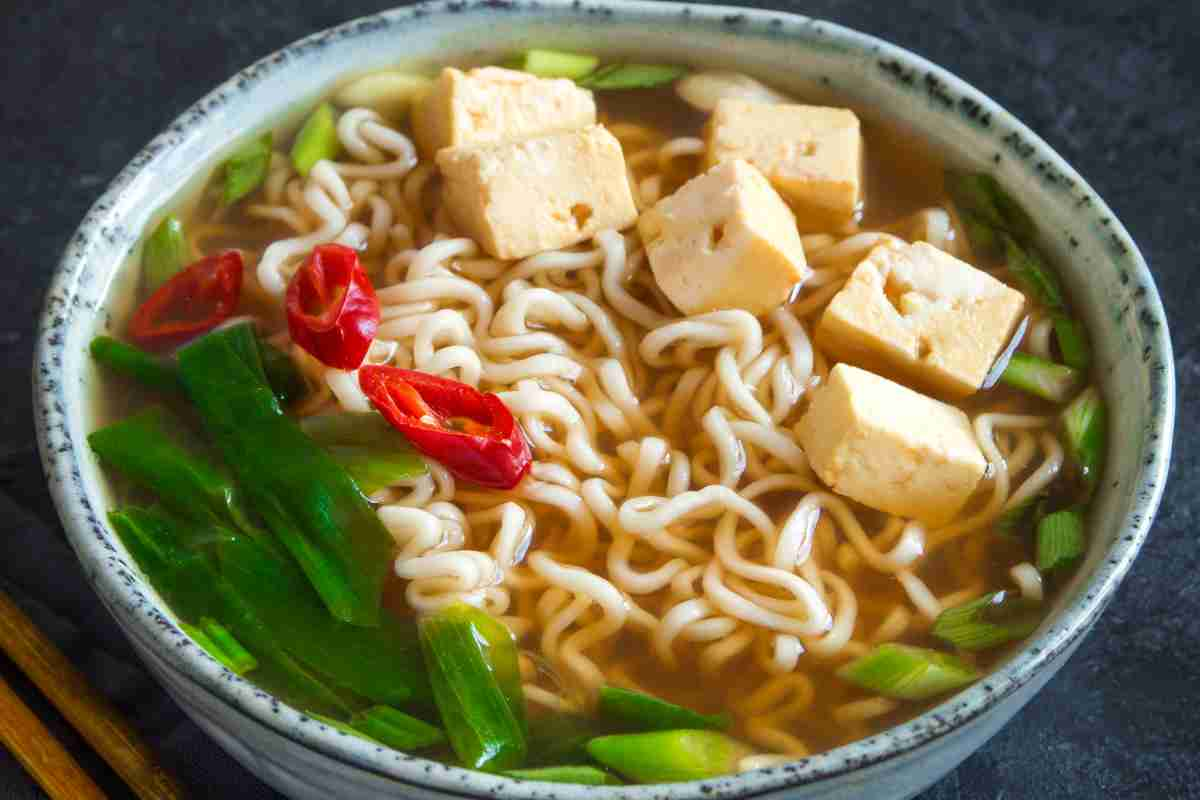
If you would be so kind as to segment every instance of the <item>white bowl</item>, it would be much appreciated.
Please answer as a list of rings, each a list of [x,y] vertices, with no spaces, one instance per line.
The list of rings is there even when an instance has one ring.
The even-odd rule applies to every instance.
[[[475,797],[669,800],[786,795],[795,798],[910,797],[949,771],[994,733],[1055,674],[1097,619],[1140,548],[1160,499],[1168,464],[1174,416],[1174,375],[1166,320],[1147,266],[1122,225],[1080,176],[1031,131],[985,96],[939,67],[888,43],[832,24],[783,13],[675,3],[493,0],[426,4],[361,19],[304,39],[245,69],[192,107],[134,158],[90,211],[63,256],[43,311],[34,377],[39,441],[47,478],[66,531],[96,591],[152,670],[190,716],[246,767],[291,798]],[[447,61],[514,52],[533,44],[733,68],[765,78],[783,90],[831,90],[925,135],[955,163],[991,170],[1038,220],[1043,249],[1059,269],[1092,332],[1103,390],[1110,403],[1110,453],[1095,504],[1088,557],[1035,636],[984,679],[911,721],[874,736],[791,764],[709,781],[644,787],[585,787],[513,781],[403,755],[329,729],[225,670],[190,642],[105,522],[108,486],[85,442],[94,375],[86,345],[120,309],[123,283],[119,274],[155,211],[171,203],[249,132],[272,127],[322,94],[341,77],[412,60]]]

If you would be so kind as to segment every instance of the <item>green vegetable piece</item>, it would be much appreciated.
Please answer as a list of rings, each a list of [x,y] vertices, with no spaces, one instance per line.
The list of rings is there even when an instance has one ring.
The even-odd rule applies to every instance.
[[[528,766],[548,766],[569,765],[589,759],[586,749],[587,742],[596,737],[621,731],[612,724],[595,716],[576,713],[553,713],[534,718],[529,721]]]
[[[312,167],[320,160],[333,160],[338,154],[340,145],[336,130],[336,117],[333,107],[328,103],[321,103],[308,118],[296,136],[293,142],[290,154],[293,166],[300,175],[307,176]]]
[[[268,382],[281,405],[287,405],[298,399],[306,393],[307,387],[303,377],[293,361],[288,354],[267,342],[259,340],[259,346],[263,369]]]
[[[1052,402],[1061,403],[1069,399],[1082,383],[1085,377],[1078,371],[1067,366],[1053,363],[1025,353],[1017,352],[1012,355],[1000,379],[1004,384]]]
[[[1036,496],[1027,499],[1002,512],[995,520],[994,527],[997,532],[1009,536],[1018,536],[1026,530],[1033,510],[1038,499]]]
[[[958,649],[972,651],[988,649],[1013,640],[1024,638],[1033,632],[1040,622],[1037,603],[1010,592],[997,591],[970,602],[942,611],[937,618],[932,629],[932,634]]]
[[[1031,242],[1036,232],[1036,227],[1032,219],[1024,210],[1000,185],[994,176],[982,173],[966,173],[949,169],[945,174],[945,183],[947,191],[963,216],[969,215],[986,227],[1009,232],[1023,242]],[[972,236],[972,244],[978,247],[979,243]]]
[[[620,90],[653,88],[670,84],[688,72],[687,68],[672,65],[619,64],[605,67],[578,81],[579,85],[587,88],[599,90]]]
[[[1022,289],[1037,302],[1053,311],[1061,311],[1065,309],[1064,295],[1057,276],[1045,264],[1035,250],[1023,248],[1013,236],[1005,235],[1004,240],[1006,262],[1009,271]]]
[[[1087,334],[1082,324],[1078,320],[1059,313],[1054,319],[1054,329],[1057,342],[1064,361],[1068,366],[1081,371],[1086,371],[1091,363],[1091,348]]]
[[[958,689],[978,679],[980,675],[970,664],[953,656],[933,650],[894,643],[877,645],[873,650],[840,668],[836,674],[841,678],[862,688],[891,698],[905,700],[922,700]]]
[[[1086,548],[1083,513],[1077,509],[1065,509],[1049,514],[1040,521],[1037,528],[1036,549],[1037,553],[1036,564],[1039,571],[1046,574],[1074,565],[1083,555]]]
[[[388,706],[377,705],[356,714],[351,718],[350,724],[351,728],[386,746],[405,752],[427,748],[444,743],[446,738],[442,730],[421,720]]]
[[[258,660],[238,642],[236,638],[223,626],[213,619],[206,617],[201,619],[199,627],[186,624],[181,625],[185,632],[211,655],[234,674],[244,675],[258,667]]]
[[[517,56],[512,63],[513,68],[544,78],[563,78],[579,80],[593,72],[599,64],[599,57],[592,55],[542,49],[531,49]]]
[[[704,715],[687,708],[665,701],[647,694],[617,687],[606,686],[599,689],[597,710],[601,716],[642,731],[681,729],[711,729],[726,730],[732,721],[728,714]]]
[[[132,379],[149,388],[167,392],[182,392],[182,387],[176,370],[152,354],[108,336],[98,336],[90,342],[89,350],[93,359],[106,368],[116,373]]]
[[[163,505],[194,522],[235,528],[255,534],[259,531],[252,521],[241,493],[224,471],[210,462],[180,436],[183,426],[161,407],[152,407],[133,416],[93,432],[87,440],[101,461],[118,470],[135,483],[156,493]]]
[[[592,758],[626,778],[639,783],[663,783],[706,779],[737,772],[739,760],[751,754],[750,748],[725,734],[709,730],[692,730],[684,729],[631,734],[620,734],[600,737],[589,741],[587,749]]]
[[[516,714],[494,662],[506,663],[510,657],[500,652],[503,648],[489,638],[479,623],[487,615],[465,604],[455,604],[423,619],[419,623],[421,643],[435,699],[450,743],[463,766],[497,773],[519,767],[525,758],[527,745],[521,717]],[[510,637],[511,657],[515,658],[515,647]]]
[[[239,324],[209,333],[179,351],[180,372],[186,388],[209,433],[256,511],[265,519],[269,528],[292,554],[333,616],[352,625],[379,625],[382,585],[391,564],[393,541],[347,471],[285,415],[267,383],[255,337],[249,324]]]
[[[621,781],[602,769],[588,765],[566,765],[546,767],[511,770],[502,773],[509,777],[522,780],[591,785],[621,785]]]
[[[1106,454],[1107,440],[1107,416],[1105,404],[1097,389],[1093,386],[1087,388],[1070,403],[1061,415],[1064,433],[1064,444],[1071,461],[1078,471],[1086,489],[1085,493],[1089,498],[1097,484]]]
[[[188,247],[184,234],[182,222],[173,214],[169,214],[158,225],[144,244],[142,258],[142,280],[149,291],[153,292],[168,280],[183,270],[186,265],[188,256]]]
[[[222,201],[226,206],[231,205],[252,192],[266,180],[271,157],[273,134],[269,131],[245,144],[224,162],[222,167],[224,178],[222,193]]]
[[[333,413],[313,415],[300,421],[301,429],[315,441],[324,446],[350,473],[363,493],[368,495],[402,480],[426,474],[428,468],[422,457],[416,453],[406,439],[379,414],[373,412],[368,414]]]

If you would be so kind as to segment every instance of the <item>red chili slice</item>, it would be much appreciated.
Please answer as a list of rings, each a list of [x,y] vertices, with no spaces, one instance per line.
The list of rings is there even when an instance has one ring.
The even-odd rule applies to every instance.
[[[480,392],[464,383],[419,372],[384,366],[367,365],[359,370],[359,385],[375,407],[425,456],[439,462],[458,478],[490,488],[512,489],[530,469],[532,457],[529,445],[511,413],[496,394]]]
[[[180,344],[213,328],[233,315],[239,302],[243,275],[243,257],[237,250],[229,250],[199,260],[168,280],[137,308],[130,320],[128,335],[139,344],[149,349],[162,350]]]
[[[353,370],[361,365],[377,331],[380,317],[379,303],[372,285],[354,250],[336,243],[317,247],[292,278],[288,286],[286,304],[289,331],[292,340],[324,364],[338,369]]]

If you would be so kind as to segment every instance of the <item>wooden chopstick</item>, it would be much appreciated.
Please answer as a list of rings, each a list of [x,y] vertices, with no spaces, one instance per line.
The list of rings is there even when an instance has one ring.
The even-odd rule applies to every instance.
[[[12,753],[52,800],[105,800],[106,796],[74,759],[45,727],[38,717],[22,702],[6,681],[0,678],[0,741]]]
[[[15,604],[7,594],[0,589],[0,646],[92,747],[142,800],[179,800],[187,795],[178,780],[156,763],[153,754],[118,710],[94,689],[87,680]]]

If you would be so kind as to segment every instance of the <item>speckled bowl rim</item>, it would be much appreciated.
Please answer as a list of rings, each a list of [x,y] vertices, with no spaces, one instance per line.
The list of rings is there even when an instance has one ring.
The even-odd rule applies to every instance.
[[[49,290],[40,322],[34,377],[37,435],[49,486],[71,542],[99,595],[129,634],[146,643],[174,669],[235,709],[278,733],[355,768],[392,778],[403,784],[464,797],[555,797],[572,800],[597,797],[680,800],[724,796],[746,797],[823,781],[905,754],[982,715],[1036,677],[1041,670],[1074,645],[1104,609],[1147,536],[1165,484],[1174,422],[1175,379],[1166,319],[1148,267],[1127,232],[1096,193],[1049,146],[990,99],[945,70],[901,48],[835,24],[782,12],[678,3],[560,0],[472,0],[422,4],[361,18],[298,41],[248,67],[196,103],[134,158],[92,207],[65,252]],[[79,467],[86,445],[71,435],[63,367],[67,327],[98,311],[80,298],[80,285],[91,279],[87,262],[98,247],[113,247],[121,196],[168,151],[208,124],[209,112],[277,71],[290,69],[293,56],[384,28],[402,32],[426,19],[498,10],[535,16],[553,12],[555,20],[597,25],[614,16],[622,22],[661,22],[687,17],[687,25],[736,32],[747,40],[787,38],[801,46],[832,45],[869,55],[883,72],[910,86],[921,82],[931,98],[993,129],[996,148],[1023,156],[1023,168],[1060,182],[1063,199],[1100,221],[1126,277],[1133,277],[1127,299],[1144,328],[1147,343],[1142,358],[1150,374],[1149,436],[1158,443],[1136,475],[1136,487],[1120,535],[1076,597],[1039,635],[988,677],[915,719],[863,740],[785,765],[707,781],[640,787],[585,787],[512,781],[389,751],[329,729],[227,671],[189,642],[157,605],[154,595],[91,505]]]

